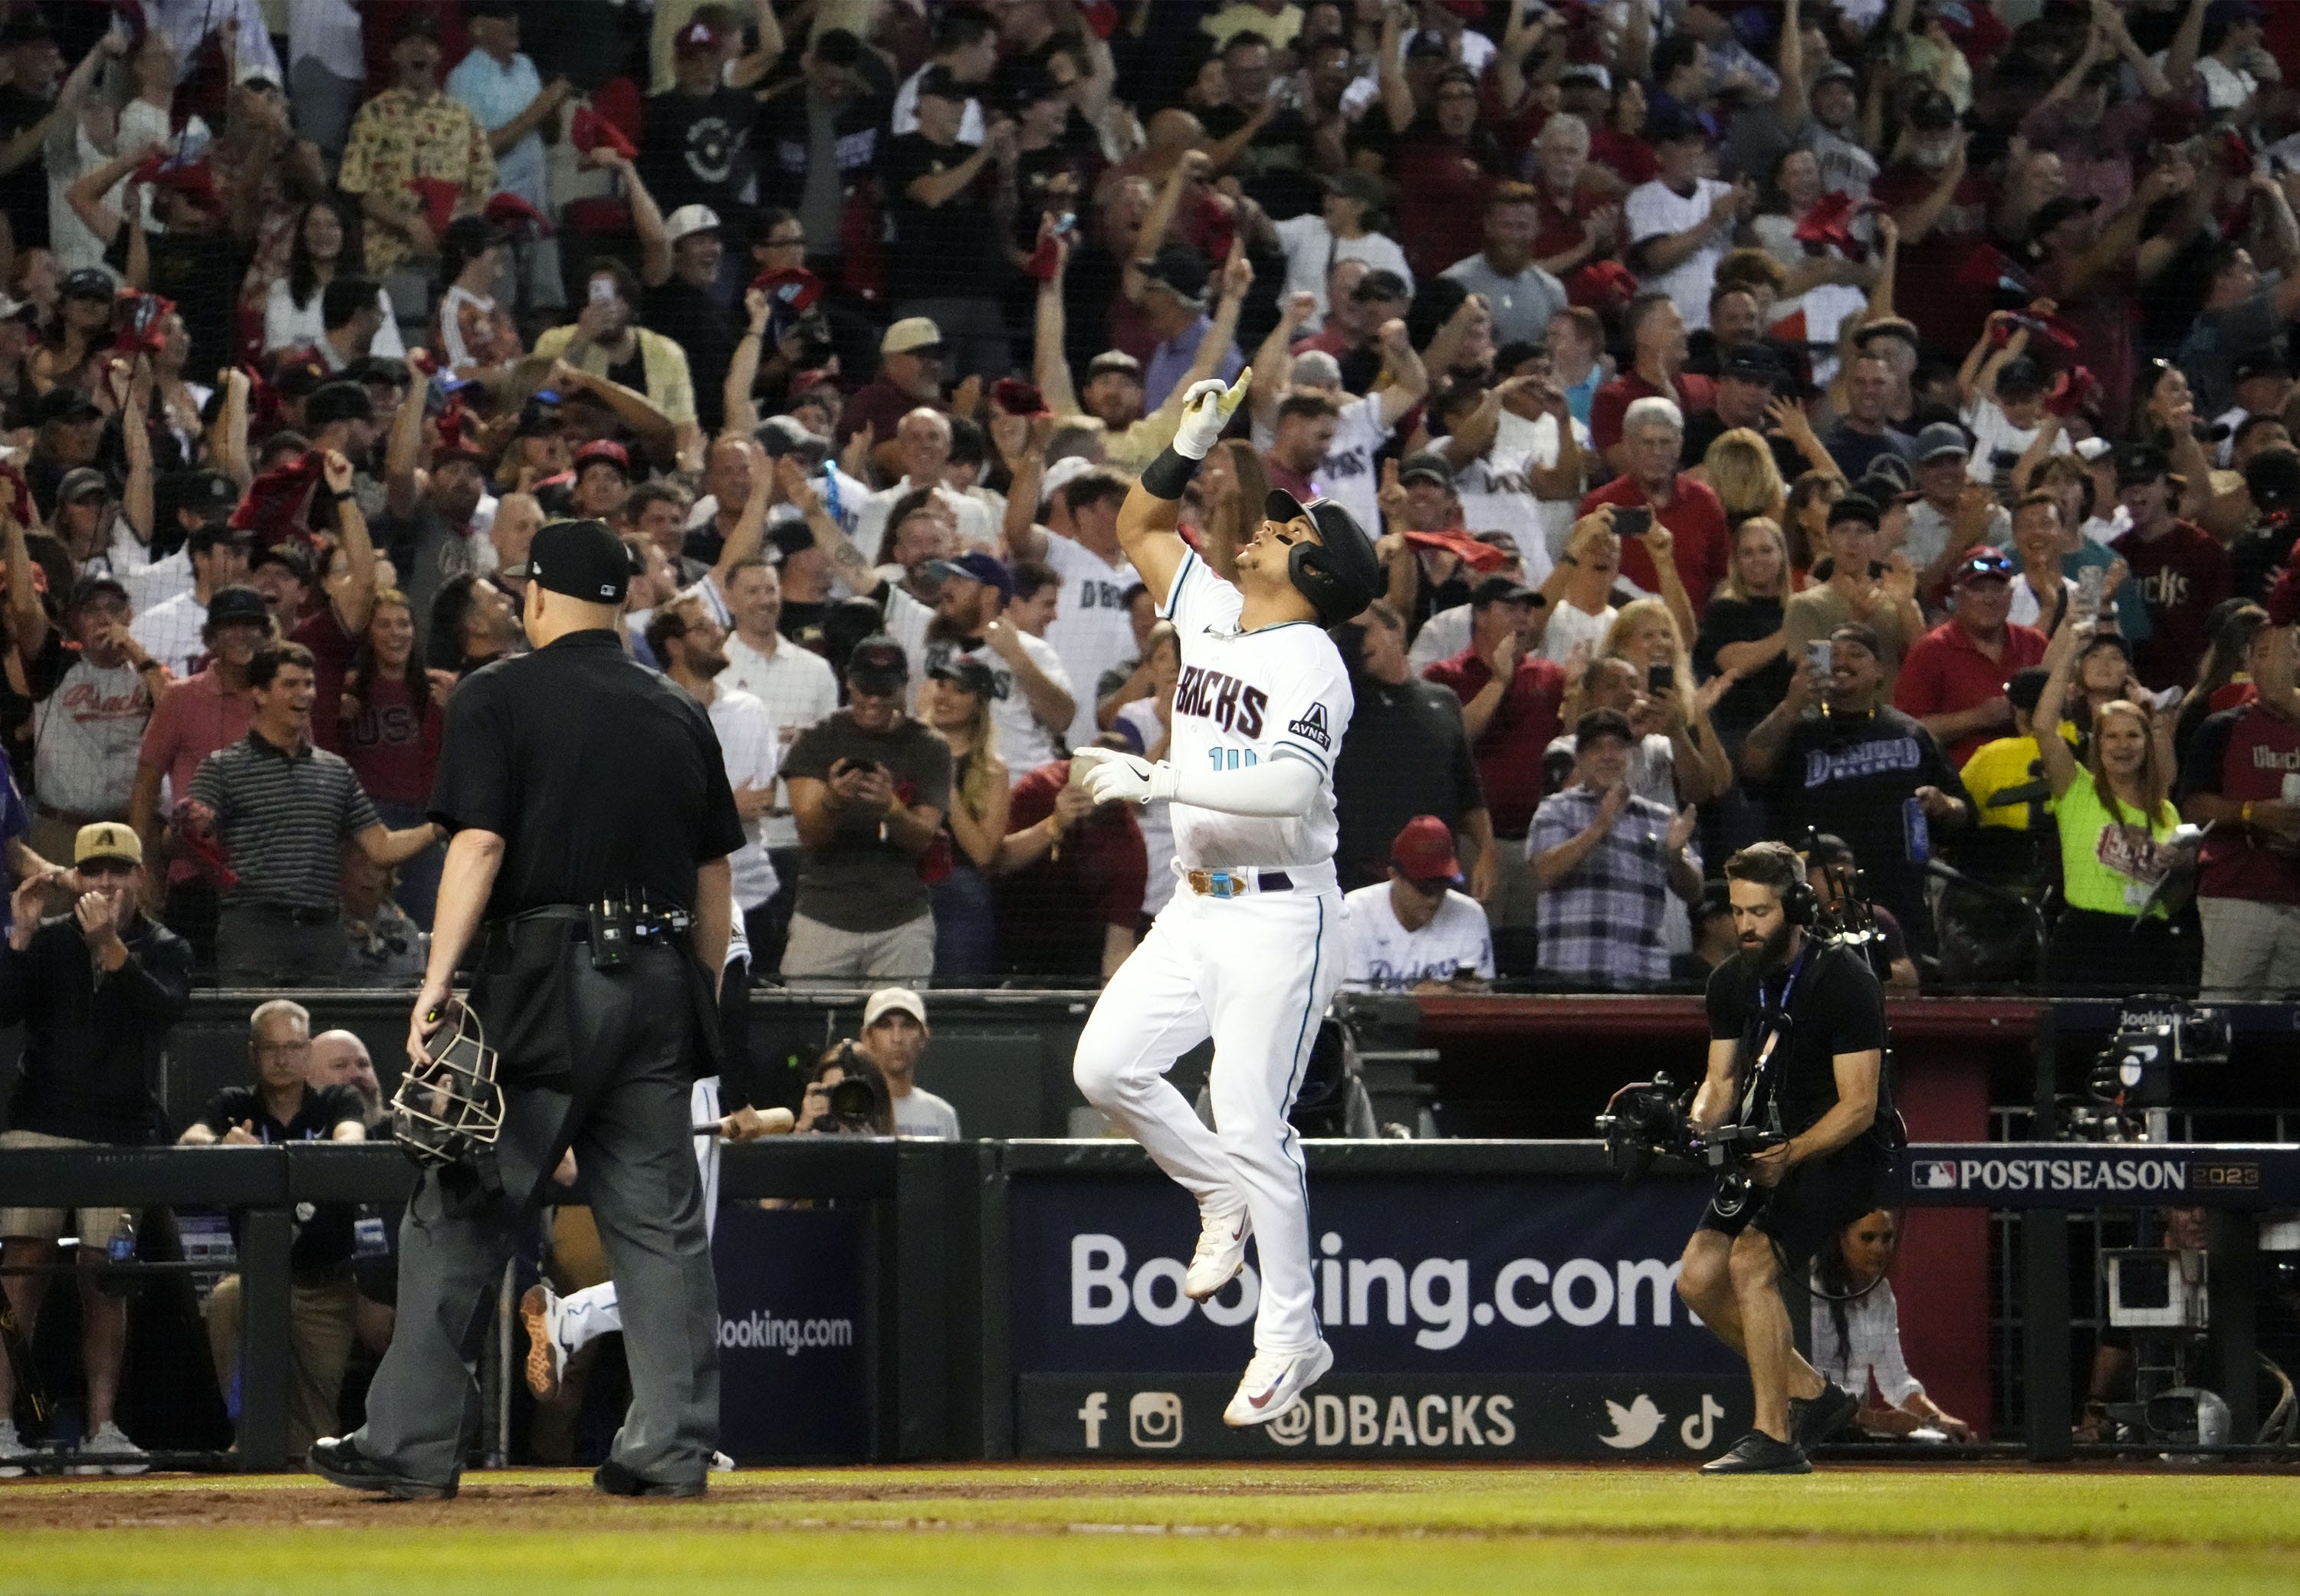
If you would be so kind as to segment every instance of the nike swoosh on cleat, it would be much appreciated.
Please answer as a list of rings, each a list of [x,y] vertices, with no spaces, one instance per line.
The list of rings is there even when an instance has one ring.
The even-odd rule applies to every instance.
[[[1282,1378],[1279,1384],[1274,1384],[1260,1396],[1248,1395],[1249,1406],[1258,1409],[1265,1406],[1274,1396],[1282,1383]]]

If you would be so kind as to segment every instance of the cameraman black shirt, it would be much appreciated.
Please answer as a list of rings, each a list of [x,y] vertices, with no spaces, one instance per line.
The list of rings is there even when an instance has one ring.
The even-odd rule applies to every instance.
[[[1808,939],[1788,996],[1787,1034],[1775,1051],[1771,1090],[1785,1131],[1795,1135],[1814,1125],[1838,1101],[1834,1057],[1887,1047],[1882,987],[1864,959],[1840,947]],[[1746,957],[1737,955],[1712,971],[1705,995],[1711,1038],[1742,1042],[1741,1069],[1750,1068],[1773,1020],[1771,1013],[1780,1002],[1789,970],[1769,970],[1760,985]],[[1876,1118],[1862,1140],[1887,1147],[1894,1113],[1889,1087],[1880,1070]],[[1748,1086],[1746,1079],[1738,1086],[1733,1118]]]

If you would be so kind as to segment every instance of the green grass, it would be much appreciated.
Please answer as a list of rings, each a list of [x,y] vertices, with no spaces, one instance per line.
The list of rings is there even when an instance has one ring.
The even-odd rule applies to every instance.
[[[491,1596],[533,1590],[561,1596],[718,1596],[719,1592],[820,1591],[858,1596],[993,1591],[1047,1596],[1103,1592],[1715,1592],[1737,1589],[1960,1596],[2068,1590],[2102,1596],[2300,1592],[2300,1480],[2254,1475],[1836,1469],[1802,1480],[1709,1481],[1671,1470],[1477,1467],[1024,1467],[748,1471],[720,1483],[704,1503],[631,1503],[598,1499],[577,1473],[468,1475],[462,1500],[441,1505],[375,1505],[304,1479],[21,1483],[0,1489],[0,1592],[166,1592],[170,1596]]]

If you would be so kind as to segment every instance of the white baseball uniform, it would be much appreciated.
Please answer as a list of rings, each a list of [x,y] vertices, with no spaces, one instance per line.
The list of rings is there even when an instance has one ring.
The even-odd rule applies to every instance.
[[[1345,970],[1346,985],[1379,990],[1404,990],[1424,981],[1447,982],[1469,975],[1490,979],[1495,972],[1491,932],[1485,910],[1472,897],[1449,889],[1432,919],[1418,930],[1408,932],[1396,915],[1392,883],[1384,880],[1354,891],[1346,897]]]
[[[1174,801],[1169,808],[1181,885],[1102,994],[1080,1037],[1073,1070],[1083,1093],[1210,1210],[1244,1198],[1251,1220],[1261,1278],[1254,1340],[1258,1352],[1299,1353],[1319,1343],[1309,1250],[1305,1176],[1296,1134],[1287,1119],[1321,1018],[1342,979],[1342,903],[1332,860],[1338,833],[1331,772],[1354,701],[1340,656],[1323,628],[1304,621],[1238,631],[1243,595],[1188,554],[1162,609],[1179,631],[1181,666],[1168,761],[1180,772],[1229,771],[1289,758],[1308,764],[1321,777],[1307,812],[1279,819],[1231,814]],[[1216,1044],[1209,1085],[1217,1128],[1208,1130],[1165,1075],[1178,1057],[1210,1035]],[[1207,895],[1189,884],[1190,872],[1208,872],[1234,895]]]

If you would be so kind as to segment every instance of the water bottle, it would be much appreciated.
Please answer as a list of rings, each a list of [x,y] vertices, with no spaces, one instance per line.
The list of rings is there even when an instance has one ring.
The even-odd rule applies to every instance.
[[[127,1268],[135,1262],[137,1252],[136,1216],[134,1210],[123,1209],[112,1234],[105,1243],[105,1266],[97,1275],[98,1290],[109,1297],[125,1297],[133,1293],[138,1277]]]

